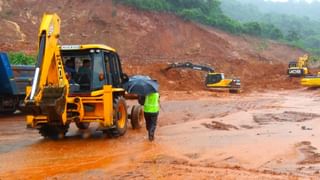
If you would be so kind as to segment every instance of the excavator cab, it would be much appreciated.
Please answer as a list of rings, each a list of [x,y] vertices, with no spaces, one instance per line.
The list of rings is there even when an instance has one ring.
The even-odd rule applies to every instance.
[[[297,62],[295,61],[290,61],[288,65],[288,69],[289,68],[297,67]]]
[[[240,93],[241,83],[240,79],[236,78],[230,79],[225,79],[224,74],[225,73],[208,73],[206,77],[206,82],[205,80],[206,86],[207,87],[212,89],[217,88],[217,89],[224,88],[229,89],[229,92],[232,93]]]
[[[306,53],[306,55],[299,57],[297,61],[290,61],[288,65],[288,67],[287,74],[291,77],[301,77],[309,74],[308,63],[309,57]]]
[[[210,85],[208,84],[213,84],[218,83],[222,80],[224,79],[224,74],[222,73],[208,73],[206,77],[206,86]]]

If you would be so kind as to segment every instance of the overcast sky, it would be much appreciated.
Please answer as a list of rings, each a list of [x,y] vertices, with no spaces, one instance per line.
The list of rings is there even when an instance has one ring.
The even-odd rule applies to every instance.
[[[289,0],[264,0],[267,1],[280,2],[286,2]],[[311,3],[313,1],[320,1],[318,0],[300,0],[303,1],[307,1],[305,2]],[[298,0],[296,1],[301,1],[299,0]]]

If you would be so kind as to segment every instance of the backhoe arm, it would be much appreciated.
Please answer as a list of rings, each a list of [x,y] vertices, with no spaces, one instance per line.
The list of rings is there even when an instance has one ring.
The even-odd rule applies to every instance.
[[[301,57],[299,57],[298,62],[298,67],[301,68],[309,66],[308,65],[308,60],[309,58],[307,54]]]
[[[50,119],[61,120],[66,121],[66,116],[65,111],[66,107],[66,97],[68,93],[69,85],[63,67],[63,63],[60,55],[60,51],[58,42],[60,34],[60,18],[55,14],[44,14],[39,31],[38,38],[39,36],[39,46],[36,67],[34,76],[34,80],[32,85],[31,92],[27,96],[25,102],[28,113],[32,109],[32,115],[43,114],[47,114],[49,121]]]
[[[214,72],[214,69],[208,66],[200,65],[192,64],[191,62],[188,62],[184,63],[173,63],[168,66],[165,70],[169,70],[173,68],[187,68],[195,70],[204,71],[211,73]]]

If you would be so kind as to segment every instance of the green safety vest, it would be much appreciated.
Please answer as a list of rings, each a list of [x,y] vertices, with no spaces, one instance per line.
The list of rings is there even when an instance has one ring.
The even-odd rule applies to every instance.
[[[151,113],[155,113],[159,112],[159,93],[152,93],[148,95],[147,95],[145,99],[144,108],[144,112]]]

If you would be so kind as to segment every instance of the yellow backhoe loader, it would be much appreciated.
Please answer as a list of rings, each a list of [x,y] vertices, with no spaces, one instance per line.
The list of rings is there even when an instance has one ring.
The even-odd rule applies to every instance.
[[[214,71],[214,69],[208,66],[194,64],[190,62],[187,62],[183,63],[171,63],[165,70],[167,71],[174,68],[188,68],[194,70],[204,71],[207,72],[205,80],[205,86],[210,89],[227,89],[232,93],[239,93],[240,91],[241,86],[241,82],[239,78],[225,79],[224,77],[224,73],[218,73]]]
[[[64,137],[69,127],[70,123],[74,122],[79,129],[87,129],[90,123],[99,123],[98,129],[111,136],[120,136],[126,133],[127,127],[128,115],[125,97],[125,91],[121,85],[129,78],[122,71],[120,60],[118,55],[114,49],[104,45],[96,44],[74,45],[59,45],[60,29],[60,18],[55,14],[44,14],[39,31],[39,47],[36,67],[32,86],[27,86],[26,91],[27,95],[24,102],[24,109],[27,114],[26,120],[28,128],[38,129],[41,135],[45,137],[54,139]],[[134,128],[141,128],[141,114],[142,110],[140,106],[136,105],[132,107],[131,122]]]
[[[290,77],[302,77],[309,74],[308,63],[309,58],[307,54],[305,56],[299,57],[297,61],[290,61],[289,63],[287,72]]]

